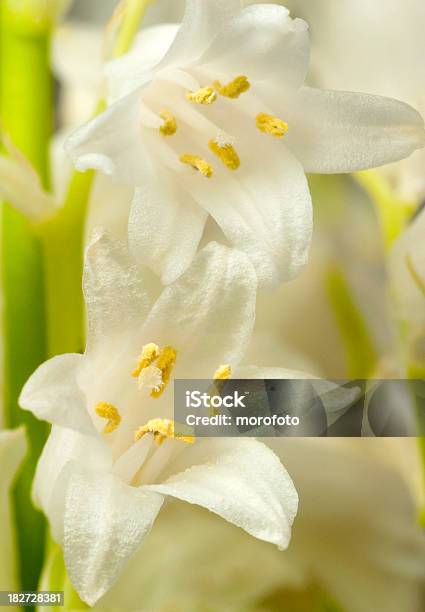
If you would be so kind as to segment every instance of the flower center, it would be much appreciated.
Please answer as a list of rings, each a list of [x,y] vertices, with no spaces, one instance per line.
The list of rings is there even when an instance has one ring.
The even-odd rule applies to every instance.
[[[143,347],[136,367],[132,373],[133,377],[138,378],[139,384],[139,389],[148,388],[152,397],[157,398],[163,393],[170,379],[171,373],[175,364],[177,352],[172,346],[167,346],[160,351],[159,346],[153,343],[148,343]]]
[[[233,138],[217,128],[218,126],[207,118],[208,109],[203,112],[190,110],[194,129],[206,134],[206,142],[202,145],[203,151],[176,152],[181,163],[189,166],[205,178],[210,178],[215,174],[214,165],[207,159],[210,151],[229,171],[237,171],[241,165],[241,160],[235,146]],[[209,106],[219,101],[219,97],[236,100],[253,87],[246,75],[240,75],[224,84],[217,80],[213,81],[212,85],[205,85],[196,90],[186,90],[185,97],[192,105]],[[252,117],[252,121],[260,131],[276,138],[283,138],[288,130],[288,125],[282,118],[262,112]],[[178,129],[176,116],[169,110],[161,110],[159,116],[163,122],[159,127],[160,134],[165,137],[170,137],[175,135]],[[185,113],[185,109],[179,101],[176,113],[183,125],[192,122]],[[189,75],[185,75],[187,80],[181,81],[182,74],[180,71],[179,78],[175,76],[170,80],[186,88],[191,85]],[[178,138],[175,146],[180,147],[181,142]],[[247,107],[252,108],[253,99]],[[196,80],[192,79],[192,80],[196,88]]]

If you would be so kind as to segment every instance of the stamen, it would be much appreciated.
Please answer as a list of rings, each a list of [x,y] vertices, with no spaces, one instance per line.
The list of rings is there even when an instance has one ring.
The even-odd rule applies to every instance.
[[[221,147],[215,140],[210,140],[208,144],[210,149],[222,162],[228,169],[233,170],[237,170],[240,165],[240,159],[235,149],[231,144],[227,144]]]
[[[223,85],[218,81],[214,81],[213,85],[217,92],[222,96],[234,99],[238,98],[241,94],[249,90],[251,86],[246,76],[240,75],[225,85]]]
[[[171,373],[176,361],[177,353],[175,349],[170,346],[166,346],[162,351],[159,356],[156,366],[161,372],[162,376],[162,381],[159,389],[157,390],[153,389],[151,392],[151,396],[156,398],[160,396],[164,391],[170,379]]]
[[[200,89],[195,92],[187,92],[186,97],[188,100],[197,104],[205,105],[209,105],[213,103],[217,99],[217,95],[213,88],[209,86],[207,86]]]
[[[108,419],[108,421],[103,430],[104,434],[112,433],[119,425],[121,421],[121,417],[117,409],[112,404],[104,402],[98,402],[95,407],[95,411],[97,415],[103,418]]]
[[[230,378],[232,370],[231,371],[231,366],[227,364],[223,365],[220,365],[219,367],[214,374],[214,380],[226,380]]]
[[[284,121],[277,117],[264,113],[260,113],[256,118],[256,124],[258,129],[263,132],[271,135],[278,138],[283,137],[287,133],[288,129],[288,124]]]
[[[168,111],[162,110],[159,115],[164,121],[164,124],[159,128],[160,132],[163,136],[171,136],[175,134],[177,130],[177,125],[176,118]]]
[[[133,377],[137,378],[141,375],[142,370],[152,364],[159,355],[160,351],[158,346],[153,343],[148,343],[142,348],[142,352],[138,358],[138,363],[132,374]]]
[[[175,436],[174,421],[167,419],[156,418],[148,421],[146,425],[139,427],[135,433],[134,438],[135,443],[148,433],[153,434],[155,443],[159,446],[167,439],[176,439],[188,443],[194,443],[194,436]]]
[[[182,163],[187,164],[191,166],[195,169],[199,171],[202,175],[210,179],[213,173],[213,169],[207,162],[207,161],[200,157],[190,154],[186,153],[180,156],[180,160]]]

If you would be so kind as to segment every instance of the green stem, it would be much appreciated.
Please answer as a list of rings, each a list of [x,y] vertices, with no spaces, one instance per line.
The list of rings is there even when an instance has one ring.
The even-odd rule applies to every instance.
[[[53,355],[68,352],[81,352],[84,347],[84,305],[82,289],[82,277],[85,221],[95,175],[94,171],[83,173],[75,171],[72,177],[63,206],[57,216],[41,225],[38,229],[43,240],[45,255],[46,283],[48,322],[49,354]],[[123,15],[113,54],[117,57],[127,52],[131,46],[147,7],[152,0],[126,0],[122,6]],[[105,107],[104,101],[100,99],[95,114],[102,112]]]
[[[20,561],[21,586],[26,589],[36,588],[43,557],[45,523],[42,515],[35,510],[29,497],[36,464],[47,434],[47,426],[18,408],[18,398],[24,382],[46,356],[44,288],[41,244],[26,219],[9,205],[3,203],[1,212],[2,217],[1,266],[4,305],[3,324],[5,376],[5,420],[8,427],[15,427],[25,423],[27,427],[30,448],[28,457],[14,490],[14,505]],[[52,81],[49,65],[50,32],[37,27],[32,30],[27,20],[23,25],[14,13],[15,4],[10,0],[4,0],[1,5],[0,33],[1,45],[1,97],[0,101],[2,129],[28,158],[39,172],[45,187],[49,183],[48,160],[48,145],[52,127]]]
[[[85,217],[94,177],[94,172],[88,172],[84,174],[75,172],[70,183],[65,203],[58,215],[39,226],[38,230],[42,238],[44,248],[46,279],[46,293],[48,317],[49,354],[54,355],[69,352],[81,352],[84,348],[84,309],[82,288],[83,244]]]
[[[122,4],[122,8],[123,14],[120,28],[118,33],[116,42],[114,48],[114,56],[119,57],[128,52],[131,47],[145,13],[147,6],[156,0],[125,0]]]
[[[369,333],[367,325],[360,310],[355,302],[348,284],[344,276],[343,270],[338,265],[330,265],[326,273],[325,284],[327,292],[338,326],[345,349],[347,364],[347,375],[352,378],[368,378],[374,374],[377,359],[373,341]]]

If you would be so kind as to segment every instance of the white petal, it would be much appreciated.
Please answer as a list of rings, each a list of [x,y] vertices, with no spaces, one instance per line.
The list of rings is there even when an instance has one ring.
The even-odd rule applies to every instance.
[[[318,173],[328,173],[349,172],[378,166],[407,157],[415,150],[424,146],[425,136],[423,119],[416,111],[405,103],[390,99],[366,94],[330,91],[304,87],[298,93],[291,109],[286,112],[285,120],[290,124],[286,142],[301,162],[307,172]]]
[[[208,181],[189,171],[180,178],[195,200],[210,213],[234,247],[246,252],[255,267],[258,278],[262,286],[272,286],[296,276],[307,261],[312,231],[312,217],[311,198],[306,178],[302,166],[282,142],[254,130],[244,135],[238,133],[238,150],[241,156],[241,167],[231,175],[227,169],[216,166],[213,178]]]
[[[132,185],[138,184],[143,173],[150,162],[143,142],[141,117],[142,113],[142,91],[138,89],[116,102],[100,115],[75,131],[68,139],[65,144],[65,148],[78,170],[83,172],[89,169],[97,169],[106,174]]]
[[[175,24],[163,24],[144,29],[139,33],[131,51],[120,58],[108,63],[105,68],[106,75],[108,80],[108,101],[112,102],[130,93],[152,77],[152,71],[164,56],[170,47],[176,36],[179,26]]]
[[[309,41],[308,26],[303,20],[290,18],[288,10],[282,6],[261,4],[247,7],[221,30],[204,55],[200,58],[199,63],[222,73],[235,76],[241,74],[247,75],[250,80],[270,82],[280,86],[287,92],[297,90],[304,82],[309,63]]]
[[[161,277],[163,283],[168,284],[176,280],[187,268],[195,257],[207,217],[207,213],[193,201],[191,197],[172,179],[166,171],[160,172],[158,169],[158,174],[151,173],[145,180],[142,186],[136,189],[132,205],[129,222],[129,233],[130,249],[135,258],[144,265],[148,266]]]
[[[78,377],[81,370],[84,357],[79,354],[65,354],[53,358],[42,364],[31,376],[24,386],[19,399],[20,406],[25,410],[29,410],[39,419],[45,420],[51,423],[76,430],[82,433],[95,435],[96,431],[86,408],[86,399],[78,383]]]
[[[77,462],[83,466],[90,465],[91,469],[100,473],[106,473],[112,469],[112,456],[109,448],[100,437],[87,436],[71,429],[53,426],[38,463],[33,486],[33,498],[37,507],[41,508],[48,517],[52,534],[55,540],[59,542],[63,542],[64,502],[67,479],[64,474],[67,465],[71,462]]]
[[[226,22],[241,10],[241,0],[216,0],[212,1],[198,0],[186,0],[186,9],[183,21],[175,40],[164,60],[164,65],[182,63],[198,58],[207,47],[216,34],[221,30]]]
[[[175,376],[191,374],[195,379],[198,375],[209,377],[221,363],[237,364],[244,352],[249,341],[255,317],[256,277],[248,258],[242,253],[215,243],[210,243],[198,255],[190,268],[177,282],[165,289],[153,308],[145,324],[146,337],[153,338],[161,345],[170,344],[180,351],[175,370]]]
[[[291,527],[297,511],[298,497],[291,479],[283,466],[274,454],[264,444],[252,439],[229,439],[206,440],[195,444],[179,457],[173,467],[175,471],[182,469],[186,470],[171,476],[162,484],[145,486],[144,488],[181,499],[190,503],[201,505],[232,523],[242,528],[255,537],[275,544],[283,550],[288,546],[291,534]]]
[[[94,605],[97,600],[104,595],[116,580],[126,564],[150,529],[163,503],[162,495],[128,486],[112,475],[101,476],[97,473],[75,467],[69,479],[66,495],[64,525],[64,557],[69,576],[80,597],[90,605]]]
[[[84,292],[89,324],[89,345],[100,344],[109,336],[132,329],[143,321],[149,309],[149,302],[142,275],[127,252],[127,246],[104,233],[94,237],[86,252],[84,271]]]

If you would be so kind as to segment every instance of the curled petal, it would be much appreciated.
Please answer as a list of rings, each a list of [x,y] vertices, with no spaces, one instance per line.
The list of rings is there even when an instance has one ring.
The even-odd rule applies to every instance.
[[[175,497],[191,503],[200,505],[219,515],[228,521],[242,528],[255,537],[275,544],[283,550],[288,546],[291,534],[291,526],[297,513],[298,501],[297,493],[290,477],[276,456],[264,444],[252,439],[229,439],[206,440],[193,446],[177,460],[173,468],[176,473],[168,478],[163,484],[145,486],[144,489]]]
[[[32,375],[26,383],[21,393],[18,404],[25,410],[29,410],[39,419],[45,420],[51,423],[76,430],[82,433],[94,435],[95,429],[86,408],[86,398],[78,383],[78,375],[81,370],[84,357],[79,354],[65,354],[53,358],[42,364]]]

